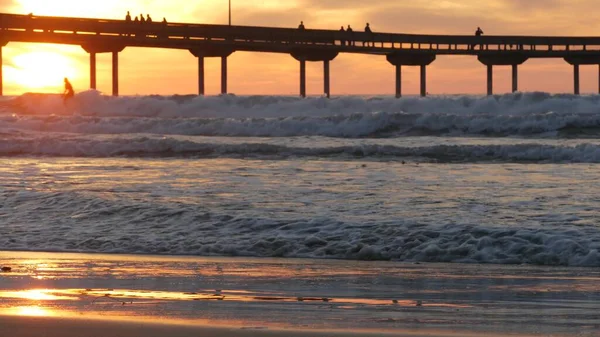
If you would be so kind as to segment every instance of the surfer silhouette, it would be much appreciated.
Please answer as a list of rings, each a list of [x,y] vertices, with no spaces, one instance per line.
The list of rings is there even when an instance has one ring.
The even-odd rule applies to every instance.
[[[67,101],[72,98],[74,97],[74,91],[72,86],[67,77],[64,78],[64,83],[65,89],[63,95],[63,99],[65,106],[67,102]]]

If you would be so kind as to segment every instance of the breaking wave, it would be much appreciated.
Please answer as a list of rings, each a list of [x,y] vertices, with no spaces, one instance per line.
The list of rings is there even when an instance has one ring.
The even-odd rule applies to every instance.
[[[495,144],[438,144],[423,146],[423,142],[404,145],[401,140],[392,145],[372,143],[358,141],[337,145],[315,139],[289,140],[283,144],[264,139],[255,140],[251,142],[236,142],[232,139],[221,140],[212,138],[198,139],[191,137],[182,137],[126,136],[86,137],[77,135],[43,136],[12,135],[8,136],[0,134],[0,156],[15,156],[20,155],[72,157],[168,157],[204,158],[225,157],[235,158],[248,157],[278,159],[285,159],[291,157],[333,158],[345,158],[371,160],[406,160],[413,159],[424,162],[518,162],[557,163],[600,163],[600,144],[588,143],[563,144],[538,142]],[[301,143],[294,147],[295,142]]]
[[[294,97],[264,96],[249,96],[239,97],[231,95],[213,97],[173,96],[107,97],[95,91],[86,91],[77,96],[76,107],[65,108],[59,96],[53,95],[28,94],[1,102],[0,106],[4,114],[0,121],[1,127],[22,130],[95,134],[117,134],[148,133],[170,135],[253,137],[321,136],[346,138],[414,136],[423,135],[452,135],[574,137],[600,138],[600,96],[553,95],[545,93],[520,93],[487,97],[468,96],[408,97],[399,99],[380,97],[365,98],[361,97],[319,98],[302,99]],[[73,111],[75,115],[64,115]]]
[[[85,195],[56,192],[48,193],[22,191],[4,194],[4,207],[16,210],[4,216],[5,223],[28,223],[27,228],[17,230],[11,226],[0,227],[0,247],[11,250],[36,250],[55,251],[216,256],[239,256],[348,259],[353,260],[382,260],[477,263],[524,264],[600,267],[600,231],[594,227],[553,226],[513,228],[457,224],[426,225],[400,219],[391,219],[384,222],[353,223],[325,217],[310,219],[283,219],[253,218],[213,212],[206,207],[171,204],[135,204],[95,199]],[[57,221],[48,221],[49,216]]]

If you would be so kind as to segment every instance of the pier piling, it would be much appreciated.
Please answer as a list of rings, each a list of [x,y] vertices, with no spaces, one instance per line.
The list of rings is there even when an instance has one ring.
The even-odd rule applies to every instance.
[[[401,65],[395,65],[396,72],[395,77],[396,88],[395,93],[395,97],[397,98],[401,98],[402,94],[402,74]]]
[[[201,95],[205,95],[205,65],[204,58],[203,56],[199,56],[198,58],[197,56],[198,64],[198,94]]]
[[[228,90],[228,85],[227,81],[228,77],[228,57],[226,56],[222,56],[221,59],[221,94],[227,94]]]
[[[300,96],[302,97],[306,97],[306,62],[305,60],[301,60],[299,61],[300,65]]]
[[[580,95],[580,79],[579,64],[575,64],[573,65],[574,77],[574,94],[576,95]]]
[[[97,80],[96,76],[97,72],[96,67],[97,64],[96,59],[96,53],[91,51],[90,56],[90,88],[94,90],[98,89],[97,88]]]
[[[518,66],[517,64],[513,64],[512,67],[512,91],[513,93],[518,91]]]
[[[325,60],[323,61],[324,65],[324,93],[328,99],[329,97],[330,99],[330,62],[329,60]]]
[[[112,54],[112,95],[115,96],[119,96],[119,68],[118,57],[119,52],[117,51],[113,51]]]

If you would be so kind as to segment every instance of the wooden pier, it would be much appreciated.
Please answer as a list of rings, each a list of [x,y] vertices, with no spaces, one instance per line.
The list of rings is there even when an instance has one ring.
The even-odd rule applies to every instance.
[[[117,96],[119,91],[119,53],[127,47],[182,49],[189,50],[198,60],[198,93],[202,96],[205,92],[204,59],[208,57],[221,57],[221,93],[227,93],[227,66],[228,56],[237,51],[280,53],[289,54],[299,62],[300,77],[299,90],[301,96],[306,96],[306,62],[323,62],[324,80],[324,95],[330,97],[330,63],[341,53],[368,54],[386,57],[388,62],[395,67],[396,97],[402,97],[402,67],[413,66],[420,67],[420,95],[425,96],[427,92],[427,66],[433,62],[438,55],[470,55],[476,57],[487,69],[487,94],[493,94],[493,66],[510,66],[512,70],[512,91],[518,91],[518,66],[532,58],[561,58],[573,66],[574,94],[580,94],[579,71],[581,65],[597,65],[599,70],[599,93],[600,89],[600,37],[501,36],[447,35],[424,35],[389,33],[344,32],[335,30],[328,30],[197,24],[175,23],[139,23],[116,20],[0,14],[0,61],[2,56],[2,47],[11,42],[22,42],[79,45],[90,55],[90,88],[96,89],[96,54],[101,53],[112,53],[112,83],[113,95]],[[0,96],[2,93],[2,74],[0,66]]]

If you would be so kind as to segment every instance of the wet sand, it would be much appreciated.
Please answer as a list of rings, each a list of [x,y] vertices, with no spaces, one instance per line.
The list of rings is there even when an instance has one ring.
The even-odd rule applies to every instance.
[[[570,336],[594,336],[600,329],[597,313],[600,308],[600,271],[594,269],[496,265],[426,264],[316,260],[180,257],[0,252],[0,265],[13,267],[11,273],[0,273],[0,336],[318,336],[356,335],[367,336],[392,334],[402,336]]]

